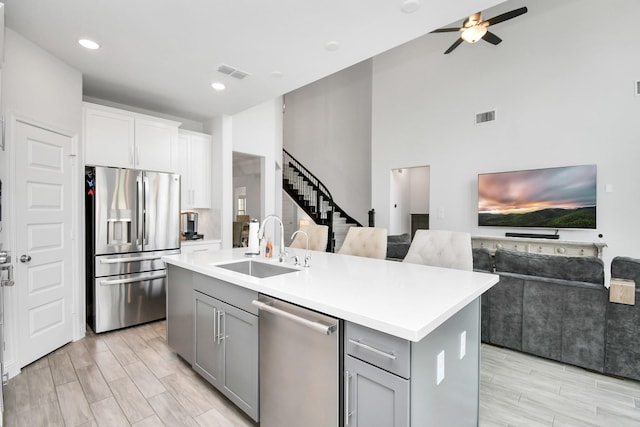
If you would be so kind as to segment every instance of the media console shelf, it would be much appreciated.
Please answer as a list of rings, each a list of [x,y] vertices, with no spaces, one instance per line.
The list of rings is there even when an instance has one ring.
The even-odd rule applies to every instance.
[[[472,248],[488,248],[493,255],[496,249],[505,249],[524,252],[563,256],[596,256],[602,258],[602,249],[608,245],[603,242],[581,242],[558,240],[552,240],[540,238],[524,238],[512,237],[490,236],[472,236]]]

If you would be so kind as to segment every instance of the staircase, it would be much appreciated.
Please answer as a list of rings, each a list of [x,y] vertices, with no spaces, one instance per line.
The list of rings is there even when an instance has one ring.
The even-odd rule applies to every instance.
[[[340,248],[348,230],[352,226],[363,226],[354,219],[336,204],[331,194],[324,184],[283,148],[283,188],[305,213],[311,217],[316,224],[329,226],[329,235],[327,251],[334,252]]]

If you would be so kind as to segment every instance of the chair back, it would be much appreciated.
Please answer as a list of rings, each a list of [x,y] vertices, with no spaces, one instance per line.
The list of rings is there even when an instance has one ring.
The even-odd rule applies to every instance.
[[[417,230],[406,256],[404,262],[471,271],[473,270],[473,260],[471,238],[470,234],[465,232],[460,232],[440,230]]]
[[[343,243],[338,253],[342,254],[381,259],[385,259],[387,247],[387,229],[378,227],[354,227],[349,228]]]
[[[309,245],[308,249],[316,251],[326,251],[328,242],[328,226],[313,224],[307,224],[300,227],[300,231],[307,233],[309,241],[308,245]],[[297,248],[306,249],[306,239],[303,234],[299,233],[294,238],[289,247],[292,248]]]

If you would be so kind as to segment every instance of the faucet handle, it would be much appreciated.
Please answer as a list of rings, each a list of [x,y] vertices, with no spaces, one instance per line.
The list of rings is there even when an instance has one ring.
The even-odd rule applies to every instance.
[[[310,263],[309,262],[311,258],[311,254],[308,253],[308,251],[305,255],[304,262],[304,267],[310,267]]]
[[[294,257],[294,264],[295,266],[299,266],[299,257],[300,256],[296,255]]]

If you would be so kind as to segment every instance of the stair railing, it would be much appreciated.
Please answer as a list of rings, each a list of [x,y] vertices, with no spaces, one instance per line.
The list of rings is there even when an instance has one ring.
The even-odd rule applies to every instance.
[[[362,227],[360,223],[349,215],[336,204],[328,188],[318,178],[296,159],[285,149],[283,149],[283,171],[294,171],[303,182],[298,182],[298,187],[302,188],[306,191],[310,191],[305,184],[306,182],[310,188],[315,191],[314,195],[307,192],[301,195],[303,199],[310,200],[315,196],[316,208],[314,212],[299,203],[295,194],[291,194],[288,187],[285,189],[305,212],[317,223],[326,224],[329,228],[329,241],[327,250],[332,252],[334,248],[333,217],[334,211],[337,212],[349,222]],[[289,176],[284,176],[283,183],[287,182],[293,177]],[[327,210],[324,210],[323,205],[326,201],[327,206]]]

